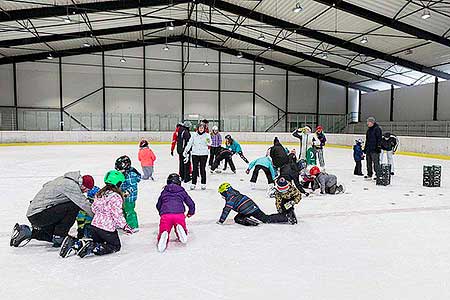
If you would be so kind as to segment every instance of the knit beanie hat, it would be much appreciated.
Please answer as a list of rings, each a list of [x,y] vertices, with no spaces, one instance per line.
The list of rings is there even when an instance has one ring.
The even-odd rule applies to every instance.
[[[94,187],[94,180],[92,176],[90,175],[86,175],[82,176],[82,185],[86,188],[90,190],[91,189]]]

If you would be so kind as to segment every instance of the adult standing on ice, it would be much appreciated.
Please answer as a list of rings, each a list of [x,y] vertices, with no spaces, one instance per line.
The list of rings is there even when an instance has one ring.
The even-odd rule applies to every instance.
[[[177,138],[177,152],[179,156],[179,174],[182,180],[186,183],[190,181],[190,161],[185,162],[185,159],[183,155],[184,151],[191,136],[190,132],[191,122],[189,121],[185,121],[181,127],[179,128]]]
[[[89,175],[82,176],[79,171],[73,171],[44,184],[42,188],[30,203],[26,215],[32,226],[32,230],[28,225],[20,225],[16,223],[11,237],[10,246],[17,247],[22,246],[31,239],[52,242],[54,247],[59,247],[73,225],[80,209],[92,216],[91,204],[84,194],[94,187],[94,179]]]
[[[203,124],[199,124],[196,131],[191,136],[187,145],[184,150],[183,155],[185,159],[184,162],[186,163],[189,159],[189,153],[192,148],[192,160],[193,166],[191,190],[196,188],[198,174],[200,168],[201,182],[201,189],[204,190],[206,189],[206,166],[208,158],[209,151],[209,147],[211,144],[211,139],[210,135],[205,132],[205,127]]]
[[[313,137],[311,128],[308,126],[304,126],[306,127],[299,128],[295,130],[292,134],[292,135],[300,140],[300,148],[299,159],[306,159],[307,155],[307,150],[312,147]]]
[[[375,117],[369,117],[367,120],[368,129],[366,133],[366,139],[364,151],[366,155],[367,170],[367,174],[364,178],[371,178],[373,175],[373,168],[378,178],[380,174],[380,159],[382,136],[382,130],[376,122]]]
[[[289,158],[285,148],[283,147],[278,138],[279,137],[275,137],[274,140],[273,145],[269,150],[269,154],[272,159],[273,164],[276,168],[280,168],[289,163]]]

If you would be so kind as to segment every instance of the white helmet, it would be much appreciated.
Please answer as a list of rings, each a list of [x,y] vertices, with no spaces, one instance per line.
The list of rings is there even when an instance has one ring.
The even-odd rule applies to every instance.
[[[218,126],[213,126],[212,129],[212,131],[218,131],[218,129],[219,131]]]

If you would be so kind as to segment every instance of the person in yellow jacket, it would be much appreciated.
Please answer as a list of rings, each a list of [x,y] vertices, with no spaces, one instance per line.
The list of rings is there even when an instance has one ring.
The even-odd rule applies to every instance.
[[[294,210],[294,206],[300,202],[301,198],[301,194],[299,190],[283,177],[281,176],[275,180],[275,185],[276,189],[275,194],[275,203],[278,213],[282,213],[286,214],[291,224],[297,224],[297,219]]]

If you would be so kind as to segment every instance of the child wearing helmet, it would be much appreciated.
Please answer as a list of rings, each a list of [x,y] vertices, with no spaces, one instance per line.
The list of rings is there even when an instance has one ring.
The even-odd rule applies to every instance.
[[[314,176],[314,180],[313,191],[317,188],[320,188],[320,193],[323,194],[337,194],[342,193],[344,192],[344,188],[342,184],[338,185],[337,181],[337,177],[335,175],[326,173],[327,172],[321,172],[319,168],[315,166],[311,168],[310,173],[311,176]]]
[[[325,167],[325,163],[323,153],[323,149],[326,143],[326,137],[323,131],[323,127],[319,125],[316,129],[313,135],[312,144],[314,152],[314,160],[318,159],[319,163],[319,165],[323,170]]]
[[[257,205],[254,201],[247,196],[232,188],[229,183],[223,183],[219,186],[218,191],[225,200],[225,206],[219,219],[216,223],[223,224],[231,211],[234,210],[237,214],[234,219],[236,223],[246,226],[254,226],[259,224],[253,220],[252,217],[263,223],[288,223],[290,222],[286,214],[277,213],[277,214],[266,215]]]
[[[92,221],[93,217],[89,215],[89,214],[82,210],[80,210],[76,218],[77,224],[77,238],[80,239],[84,237],[87,238],[91,238],[92,236],[92,231],[90,226]],[[87,192],[87,198],[91,204],[93,203],[95,196],[100,189],[99,187],[95,186]]]
[[[362,139],[357,139],[356,141],[355,139],[355,144],[353,147],[353,155],[355,163],[354,174],[355,175],[359,176],[363,176],[364,175],[362,172],[362,160],[364,160],[364,155],[362,147],[363,141]]]
[[[186,216],[189,218],[195,214],[195,204],[185,190],[181,185],[181,177],[177,174],[173,173],[168,176],[167,183],[158,199],[156,207],[160,215],[159,231],[157,245],[158,251],[162,252],[166,250],[168,244],[170,232],[173,227],[180,242],[184,244],[187,242],[187,236],[188,232],[185,220],[185,205],[188,206],[188,212]]]
[[[291,224],[297,224],[297,219],[294,210],[294,205],[299,203],[301,199],[301,194],[298,189],[297,189],[288,181],[283,177],[279,177],[275,182],[275,203],[278,213],[286,214]]]
[[[123,193],[125,199],[123,207],[125,218],[129,226],[136,232],[139,230],[138,218],[135,209],[138,193],[138,184],[141,179],[141,175],[135,168],[131,166],[131,159],[125,155],[120,157],[116,160],[115,167],[116,170],[121,172],[125,176],[125,180],[120,187]]]
[[[249,163],[248,159],[244,156],[241,146],[238,141],[232,138],[229,134],[225,136],[226,148],[232,151],[234,155],[236,153],[237,153],[245,163]]]
[[[218,152],[212,166],[211,167],[210,172],[212,173],[215,171],[219,173],[221,172],[220,170],[216,170],[219,166],[222,160],[226,161],[225,162],[225,167],[228,163],[233,173],[236,173],[236,169],[234,163],[232,159],[233,154],[231,150],[221,147],[219,147]]]
[[[213,126],[210,134],[211,138],[210,156],[209,159],[209,167],[211,168],[213,164],[216,157],[218,156],[220,148],[222,144],[222,137],[217,126]]]
[[[142,180],[146,180],[150,179],[154,181],[153,175],[154,169],[154,161],[156,160],[156,156],[150,148],[147,140],[144,139],[140,141],[139,147],[138,158],[141,163],[141,166],[143,171],[144,177],[143,175]]]
[[[95,197],[92,207],[94,215],[91,225],[92,233],[92,239],[86,240],[80,240],[70,236],[66,237],[62,245],[60,252],[60,257],[67,257],[71,255],[76,254],[82,258],[88,255],[104,255],[120,251],[121,245],[117,229],[120,228],[129,234],[133,233],[132,228],[127,223],[124,217],[122,207],[124,199],[120,187],[125,181],[125,176],[120,172],[116,170],[111,170],[105,175],[104,180],[105,186],[99,190]]]

